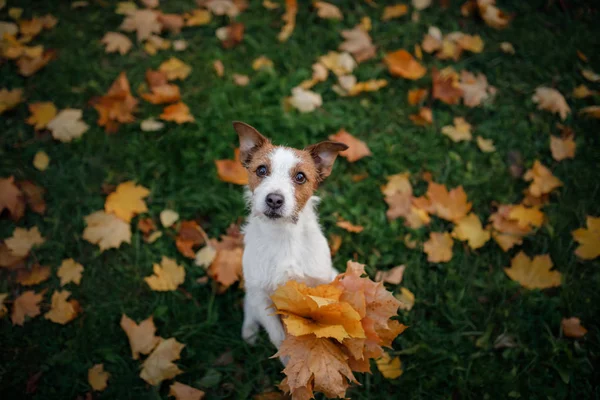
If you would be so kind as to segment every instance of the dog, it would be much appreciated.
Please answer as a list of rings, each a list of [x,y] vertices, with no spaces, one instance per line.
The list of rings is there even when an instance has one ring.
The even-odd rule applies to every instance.
[[[334,162],[340,152],[349,148],[345,144],[328,141],[321,142],[301,150],[275,145],[250,125],[234,121],[233,126],[239,137],[240,160],[247,170],[249,184],[245,195],[251,211],[244,229],[243,271],[246,293],[244,301],[244,317],[241,336],[250,345],[254,345],[261,325],[265,329],[273,345],[278,349],[285,338],[285,332],[279,316],[274,313],[270,297],[277,288],[289,280],[294,280],[312,286],[330,282],[339,274],[332,266],[330,251],[327,241],[321,230],[315,209],[320,199],[312,195],[321,182],[331,173]]]

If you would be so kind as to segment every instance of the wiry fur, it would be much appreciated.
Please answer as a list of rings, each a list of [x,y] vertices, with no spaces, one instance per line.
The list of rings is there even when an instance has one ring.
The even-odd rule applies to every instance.
[[[292,279],[312,286],[332,281],[338,272],[332,267],[329,247],[319,225],[316,210],[319,199],[311,195],[318,185],[329,173],[338,152],[347,149],[345,145],[326,141],[304,151],[273,145],[253,128],[243,123],[233,123],[240,138],[240,147],[250,179],[246,197],[250,210],[248,221],[244,228],[245,242],[243,265],[246,294],[244,302],[244,319],[241,336],[249,343],[254,344],[260,325],[266,330],[272,343],[278,348],[286,336],[279,316],[275,315],[270,297],[277,287]],[[276,193],[283,196],[284,202],[276,218],[271,217],[265,199],[269,193]],[[258,178],[255,171],[262,165],[269,165],[269,175]],[[308,179],[303,185],[293,181],[298,172],[304,173]]]

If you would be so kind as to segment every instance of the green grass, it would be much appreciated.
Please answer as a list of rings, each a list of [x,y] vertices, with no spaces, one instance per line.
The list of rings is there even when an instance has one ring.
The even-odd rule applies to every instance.
[[[54,101],[58,108],[82,108],[90,129],[81,139],[67,145],[35,134],[24,121],[29,114],[24,104],[0,117],[0,175],[32,180],[47,189],[48,212],[43,217],[30,212],[16,225],[4,217],[0,222],[0,238],[9,237],[15,226],[38,226],[48,242],[34,252],[35,258],[55,271],[63,258],[73,257],[86,267],[81,285],[68,288],[83,307],[83,314],[64,327],[38,317],[20,327],[11,325],[9,318],[0,319],[0,392],[3,398],[72,399],[89,391],[87,369],[99,362],[112,374],[107,390],[94,396],[103,399],[166,399],[169,386],[151,387],[138,377],[140,362],[132,360],[126,336],[118,325],[122,312],[139,321],[153,314],[161,337],[175,337],[186,346],[178,363],[185,372],[177,380],[205,390],[209,399],[246,398],[272,388],[282,379],[280,364],[268,358],[275,352],[264,334],[256,347],[248,347],[240,338],[243,292],[235,287],[219,296],[210,285],[195,283],[205,272],[180,256],[168,235],[149,246],[136,231],[130,244],[103,253],[81,238],[85,216],[103,207],[102,184],[134,180],[150,189],[149,215],[155,218],[165,207],[176,209],[184,219],[200,218],[209,235],[216,236],[245,214],[241,187],[219,182],[213,160],[231,157],[237,140],[230,121],[246,120],[281,145],[302,146],[322,140],[342,127],[367,142],[375,156],[350,164],[340,159],[320,193],[323,199],[320,213],[325,232],[341,234],[345,241],[333,261],[340,270],[351,257],[368,264],[370,272],[406,263],[404,285],[416,294],[416,304],[411,312],[400,312],[400,320],[411,327],[395,341],[393,354],[400,354],[405,372],[398,380],[386,380],[377,372],[359,377],[361,384],[347,392],[352,399],[408,398],[413,399],[566,399],[599,398],[600,261],[578,262],[570,232],[584,224],[586,215],[600,215],[600,140],[598,122],[576,116],[576,109],[600,102],[600,96],[578,101],[569,95],[582,82],[576,48],[590,57],[589,66],[600,73],[598,12],[583,1],[565,1],[569,8],[565,12],[558,1],[501,1],[500,7],[516,16],[508,29],[496,32],[474,18],[461,18],[458,1],[445,11],[436,5],[422,12],[420,23],[408,19],[379,22],[383,0],[376,9],[361,1],[340,3],[346,16],[343,22],[322,21],[304,5],[300,7],[296,31],[285,45],[277,42],[281,11],[265,11],[257,0],[238,19],[246,25],[245,41],[233,50],[222,50],[213,31],[227,21],[217,16],[209,26],[186,29],[178,36],[190,42],[184,53],[164,51],[150,58],[137,45],[128,56],[106,55],[99,40],[107,30],[116,31],[122,19],[107,2],[90,1],[91,6],[73,12],[67,2],[19,1],[27,16],[52,12],[60,21],[55,29],[42,33],[37,42],[58,50],[58,58],[30,79],[20,78],[13,63],[0,64],[0,88],[24,87],[28,102]],[[407,249],[401,239],[409,231],[400,220],[388,222],[379,186],[393,173],[430,171],[436,181],[450,186],[463,185],[479,217],[487,219],[494,203],[518,202],[526,183],[509,175],[507,156],[513,150],[521,152],[527,168],[538,158],[565,183],[545,209],[549,223],[521,246],[528,255],[549,253],[564,279],[561,288],[543,291],[522,289],[502,272],[516,252],[504,253],[492,242],[475,252],[456,242],[451,263],[429,264],[421,250]],[[391,78],[381,60],[383,53],[419,43],[430,25],[482,35],[486,46],[484,53],[464,56],[454,67],[483,72],[499,91],[494,103],[477,109],[433,103],[435,123],[428,128],[415,127],[407,117],[417,109],[406,104],[406,90],[430,84],[429,76],[417,82]],[[181,84],[183,99],[197,119],[194,124],[170,125],[159,133],[140,132],[138,124],[124,125],[116,135],[108,136],[96,124],[97,114],[88,99],[104,93],[121,70],[126,72],[134,90],[144,79],[145,69],[155,67],[172,55],[194,67],[191,76]],[[359,79],[388,78],[391,84],[379,92],[343,99],[331,91],[332,79],[315,87],[323,96],[325,106],[311,114],[284,111],[281,100],[310,73],[315,58],[340,45],[339,30],[354,26],[365,15],[371,16],[378,57],[360,65],[356,72]],[[537,110],[530,97],[538,85],[554,86],[565,94],[574,112],[565,123],[576,131],[577,158],[556,163],[549,153],[549,133],[557,133],[557,116]],[[185,292],[151,292],[143,279],[163,255],[176,258],[186,269]],[[465,116],[478,134],[495,141],[497,153],[482,154],[473,143],[454,144],[439,131],[456,116]],[[561,317],[578,316],[590,332],[578,342],[561,336]],[[335,227],[336,214],[366,227],[362,234],[350,234]],[[275,72],[253,72],[250,61],[263,54],[275,61]],[[21,290],[8,271],[0,271],[0,291],[18,295]],[[31,164],[35,152],[45,150],[52,160],[49,170],[39,173]],[[449,229],[450,225],[436,218],[430,227],[411,233],[423,241],[431,230]],[[164,12],[181,12],[194,8],[192,2],[163,2]],[[494,340],[501,334],[513,336],[517,347],[494,350]],[[142,101],[138,119],[159,115],[160,108]],[[248,87],[236,87],[228,77],[235,72],[252,76]],[[48,288],[43,309],[60,282],[56,275],[35,289]],[[216,79],[211,64],[213,60],[222,59],[228,79]],[[36,393],[26,394],[26,380],[41,371]],[[515,44],[515,56],[504,55],[497,46],[504,40]],[[225,351],[231,351],[235,362],[222,366],[214,362]],[[427,67],[451,65],[425,55]],[[355,184],[350,176],[368,172],[369,178]],[[416,185],[419,195],[426,188],[422,182]],[[8,21],[6,8],[0,18]]]

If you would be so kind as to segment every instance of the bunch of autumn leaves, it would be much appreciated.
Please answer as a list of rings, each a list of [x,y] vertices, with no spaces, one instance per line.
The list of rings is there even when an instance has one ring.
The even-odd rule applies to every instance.
[[[280,385],[283,390],[291,393],[292,398],[299,400],[313,398],[313,391],[319,391],[332,398],[338,397],[343,398],[349,385],[357,382],[352,372],[370,372],[370,359],[377,359],[385,355],[381,346],[390,348],[395,338],[407,328],[391,317],[396,316],[400,304],[381,282],[376,283],[365,277],[364,265],[349,261],[346,272],[340,275],[331,283],[311,288],[291,280],[279,287],[271,297],[277,313],[281,315],[287,334],[276,355],[287,361],[286,367],[283,371],[286,377]],[[400,362],[396,356],[395,362]]]
[[[32,249],[45,243],[45,239],[36,226],[30,228],[16,227],[11,237],[0,242],[0,267],[9,270],[14,281],[24,288],[34,287],[50,279],[52,274],[51,267],[40,264],[38,258],[32,255]],[[21,181],[15,182],[13,177],[0,178],[0,215],[5,211],[15,223],[21,220],[27,208],[35,213],[44,214],[46,210],[46,205],[44,199],[45,190],[28,181]],[[23,325],[27,318],[34,318],[41,314],[40,304],[44,298],[47,288],[39,292],[32,290],[25,290],[12,301],[11,318],[13,325]],[[51,297],[50,309],[44,314],[45,318],[55,323],[66,324],[77,316],[80,311],[79,301],[73,299],[68,300],[72,292],[66,290],[55,290]],[[84,267],[71,258],[63,260],[56,273],[62,287],[69,284],[79,285],[81,281]],[[0,318],[8,313],[5,303],[9,303],[9,293],[0,293]]]

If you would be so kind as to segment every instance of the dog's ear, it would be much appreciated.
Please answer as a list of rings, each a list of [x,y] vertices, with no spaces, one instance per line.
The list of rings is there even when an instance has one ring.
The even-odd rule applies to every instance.
[[[240,147],[240,159],[243,165],[247,168],[251,161],[253,154],[261,147],[269,142],[269,140],[258,132],[255,128],[245,123],[237,121],[233,121],[233,126],[239,137]]]
[[[331,173],[334,162],[340,152],[349,149],[347,145],[342,143],[329,141],[325,141],[307,147],[305,150],[309,152],[313,159],[321,180],[325,179]]]

